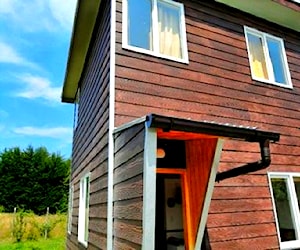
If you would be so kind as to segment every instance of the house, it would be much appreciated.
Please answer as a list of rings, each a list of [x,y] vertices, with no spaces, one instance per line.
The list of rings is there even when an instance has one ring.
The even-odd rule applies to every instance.
[[[300,0],[294,0],[177,0],[119,0],[115,1],[93,0],[85,1],[79,0],[75,20],[62,96],[62,101],[75,104],[74,121],[74,130],[67,244],[68,249],[300,249],[300,214],[299,210],[300,176]]]

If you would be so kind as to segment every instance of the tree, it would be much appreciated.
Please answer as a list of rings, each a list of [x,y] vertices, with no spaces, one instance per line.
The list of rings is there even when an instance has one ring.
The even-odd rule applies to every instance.
[[[0,205],[4,207],[6,211],[13,211],[13,207],[19,207],[26,210],[31,210],[37,214],[44,214],[48,206],[51,213],[61,212],[65,212],[67,209],[68,185],[69,181],[70,165],[70,160],[66,160],[61,156],[59,154],[49,153],[46,148],[42,147],[35,149],[30,146],[22,152],[19,147],[4,150],[4,151],[0,153]]]

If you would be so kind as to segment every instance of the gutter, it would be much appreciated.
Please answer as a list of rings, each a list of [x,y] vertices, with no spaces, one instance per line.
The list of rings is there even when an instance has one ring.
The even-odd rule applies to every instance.
[[[171,131],[169,130],[188,132],[210,135],[225,138],[241,140],[252,142],[263,142],[267,140],[275,142],[279,141],[280,136],[278,133],[259,130],[255,127],[243,126],[236,125],[225,123],[227,124],[205,121],[196,121],[171,117],[164,116],[153,114],[151,114],[146,117],[147,125],[149,127],[154,127],[163,129],[165,131]]]
[[[269,141],[267,138],[266,140],[259,142],[260,146],[261,154],[261,160],[252,163],[248,163],[242,166],[228,170],[223,172],[217,173],[216,177],[216,181],[218,182],[222,180],[246,174],[267,168],[270,164],[271,162],[271,158],[269,145]]]

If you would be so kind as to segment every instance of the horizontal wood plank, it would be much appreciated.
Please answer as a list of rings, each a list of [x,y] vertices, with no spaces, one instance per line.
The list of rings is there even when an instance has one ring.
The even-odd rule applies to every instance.
[[[242,239],[226,241],[218,242],[212,242],[210,247],[214,250],[219,250],[240,249],[246,250],[261,249],[279,249],[278,237],[276,236],[268,236],[266,237],[259,237],[247,239]]]
[[[228,227],[226,228],[242,225],[255,225],[260,228],[260,224],[265,223],[274,223],[275,220],[273,211],[269,210],[270,211],[261,211],[247,212],[243,212],[221,213],[211,214],[208,216],[207,227],[209,228],[213,228]]]

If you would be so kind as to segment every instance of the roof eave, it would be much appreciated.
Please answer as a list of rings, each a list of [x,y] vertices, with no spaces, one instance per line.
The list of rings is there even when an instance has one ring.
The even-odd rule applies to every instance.
[[[66,72],[63,86],[62,95],[62,102],[73,103],[76,101],[76,94],[79,83],[84,66],[89,47],[100,6],[101,0],[92,0],[86,1],[78,0],[76,12],[74,22],[73,30],[69,52]]]
[[[300,7],[295,3],[295,7],[293,8],[286,6],[272,0],[263,0],[265,1],[257,0],[246,1],[244,0],[216,0],[214,1],[219,2],[253,15],[264,19],[282,26],[296,31],[300,33],[300,10],[299,12]]]

